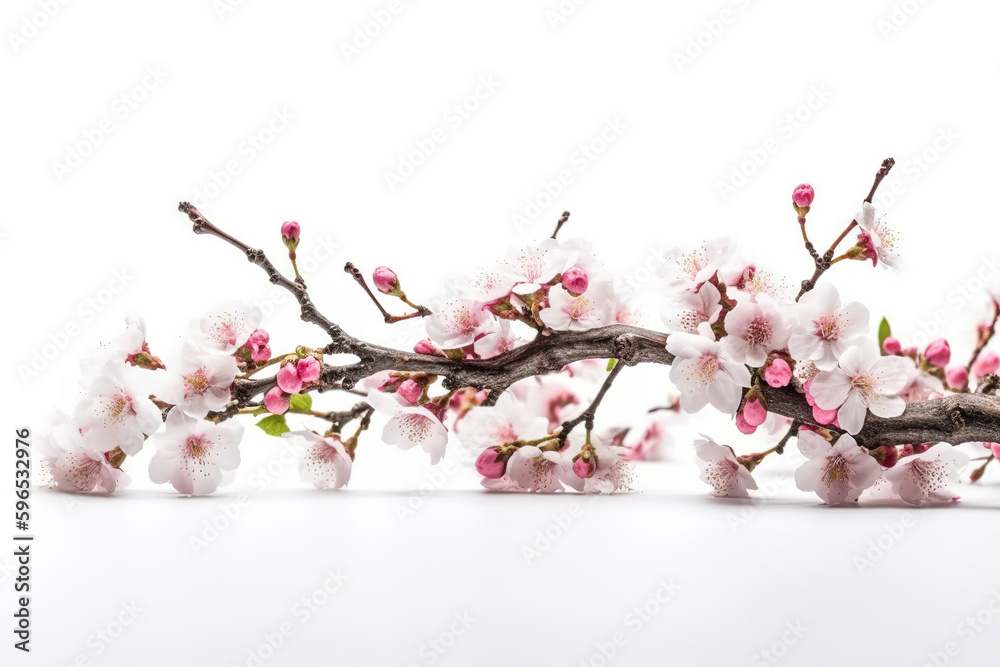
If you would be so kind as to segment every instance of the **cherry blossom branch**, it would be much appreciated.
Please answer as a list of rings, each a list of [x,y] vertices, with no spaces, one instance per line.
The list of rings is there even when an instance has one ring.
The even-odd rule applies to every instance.
[[[570,216],[570,211],[564,211],[561,216],[558,220],[555,228],[551,236],[552,240],[556,238],[563,225],[567,222]]]
[[[835,240],[823,255],[819,256],[808,239],[805,229],[805,216],[799,215],[799,221],[807,250],[814,259],[815,267],[813,275],[802,283],[800,291],[796,297],[796,302],[807,292],[813,289],[819,279],[832,265],[836,249],[846,237],[858,224],[857,219],[853,219]],[[876,174],[871,188],[864,201],[871,203],[878,188],[881,183],[895,164],[895,159],[887,158],[882,163]]]
[[[415,308],[414,312],[404,315],[392,315],[384,308],[369,287],[361,272],[351,262],[347,262],[344,269],[362,288],[379,310],[386,324],[391,324],[407,320],[418,317],[425,317],[432,314],[428,308],[412,304],[404,297],[404,302]]]
[[[359,357],[358,361],[342,365],[324,364],[320,381],[304,390],[352,389],[359,380],[385,370],[440,376],[445,388],[452,391],[466,387],[490,391],[485,404],[490,405],[515,382],[534,376],[559,372],[573,362],[590,359],[618,359],[597,398],[601,400],[622,367],[646,363],[670,365],[675,357],[666,350],[667,334],[625,325],[613,325],[582,331],[560,331],[540,336],[520,347],[490,359],[453,359],[392,349],[358,340],[316,310],[300,277],[294,283],[280,274],[260,250],[253,249],[208,222],[192,205],[181,203],[180,208],[194,223],[194,231],[219,237],[244,252],[251,262],[261,267],[273,282],[293,293],[300,304],[302,320],[321,326],[333,339],[326,352],[343,352]],[[990,395],[961,393],[923,402],[909,403],[900,417],[882,418],[869,414],[856,440],[867,447],[933,442],[1000,442],[1000,400]],[[829,428],[817,423],[803,394],[791,387],[774,388],[765,383],[760,386],[769,411],[803,423]],[[252,379],[238,378],[234,384],[234,413],[276,385],[275,377]],[[880,180],[891,166],[891,159],[883,164]],[[362,410],[366,403],[360,403],[351,410]],[[584,413],[597,409],[600,400]]]
[[[995,334],[998,321],[1000,318],[1000,304],[994,299],[992,303],[994,311],[993,317],[989,327],[981,330],[977,345],[966,367],[966,373],[967,377],[971,377],[972,369],[980,355],[991,340]]]
[[[319,313],[309,297],[304,280],[300,276],[294,283],[280,273],[261,250],[254,249],[221,230],[210,222],[189,202],[181,202],[178,209],[187,215],[193,224],[193,231],[197,234],[207,234],[218,237],[243,251],[249,261],[263,269],[268,275],[271,282],[282,287],[293,294],[300,305],[300,318],[321,327],[331,338],[330,351],[352,353],[364,346],[361,342],[345,333],[340,327]]]
[[[606,394],[624,365],[616,362],[614,366],[609,373],[591,404],[579,415],[575,418],[567,421],[562,424],[559,433],[559,442],[561,446],[570,434],[573,429],[582,422],[585,422],[585,427],[588,432],[593,431],[596,412]]]

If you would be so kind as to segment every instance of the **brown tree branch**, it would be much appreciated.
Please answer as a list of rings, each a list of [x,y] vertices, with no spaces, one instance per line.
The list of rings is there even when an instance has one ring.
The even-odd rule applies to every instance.
[[[223,239],[243,251],[251,261],[264,269],[272,282],[292,292],[300,304],[302,319],[320,326],[333,340],[325,351],[351,354],[360,357],[358,361],[344,365],[324,364],[320,382],[308,390],[352,389],[358,381],[381,371],[413,372],[442,377],[444,388],[451,390],[467,387],[490,390],[487,404],[494,403],[502,392],[519,380],[560,371],[573,362],[590,359],[619,359],[614,375],[623,367],[646,363],[669,365],[675,358],[666,350],[667,334],[625,325],[614,325],[583,331],[553,332],[497,357],[481,360],[458,360],[397,350],[365,342],[348,335],[341,328],[316,310],[301,279],[292,282],[279,273],[261,251],[252,249],[211,224],[189,204],[181,204],[180,209],[192,219],[196,233],[207,233]],[[866,447],[934,442],[1000,442],[1000,400],[992,395],[960,393],[933,400],[909,404],[898,418],[880,418],[870,415],[856,439]],[[762,383],[761,388],[770,411],[805,424],[828,427],[817,423],[803,394],[791,387],[774,388]],[[234,385],[234,398],[239,405],[245,405],[274,386],[277,379],[237,379]]]

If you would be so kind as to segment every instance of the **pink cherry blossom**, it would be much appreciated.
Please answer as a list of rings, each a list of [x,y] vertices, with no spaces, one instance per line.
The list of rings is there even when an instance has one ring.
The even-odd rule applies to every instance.
[[[667,350],[676,357],[669,372],[670,379],[681,393],[680,403],[685,412],[696,412],[709,403],[724,413],[733,414],[737,411],[742,395],[741,388],[750,386],[750,372],[739,360],[733,350],[731,338],[727,336],[720,341],[715,341],[709,325],[702,323],[700,334],[675,333],[668,337]]]
[[[553,239],[548,239],[538,244],[525,247],[514,253],[502,263],[505,272],[513,278],[514,284],[511,291],[519,295],[531,294],[540,290],[542,286],[550,282],[565,268],[563,255],[559,252],[558,243]]]
[[[293,438],[301,438],[305,445],[305,450],[299,461],[299,473],[302,480],[310,483],[319,489],[338,489],[347,485],[350,480],[353,462],[353,456],[346,448],[339,435],[335,434],[324,437],[312,431],[303,430],[285,433],[282,437]]]
[[[168,371],[161,378],[156,391],[157,397],[176,406],[190,416],[199,419],[203,418],[211,411],[222,411],[232,399],[231,389],[238,370],[236,360],[233,356],[205,353],[189,345],[185,345],[176,361],[170,363]]]
[[[855,219],[858,223],[861,233],[859,237],[859,245],[867,251],[865,256],[873,261],[873,265],[877,265],[880,260],[885,268],[894,268],[898,262],[899,254],[899,236],[884,220],[877,212],[874,205],[866,201],[862,205],[862,209],[856,215]]]
[[[794,308],[795,325],[788,341],[788,349],[792,357],[798,362],[812,361],[820,370],[828,370],[835,367],[841,354],[860,337],[868,334],[869,312],[865,306],[857,302],[852,302],[842,307],[838,291],[830,283],[821,283],[801,298]]]
[[[425,319],[426,330],[432,342],[444,350],[461,348],[474,342],[478,334],[492,331],[494,323],[493,317],[483,309],[483,303],[463,299],[459,299],[441,305],[433,314]]]
[[[377,412],[389,418],[382,432],[382,438],[385,443],[396,446],[403,450],[408,450],[418,445],[430,456],[432,464],[436,464],[443,456],[448,438],[447,430],[438,417],[425,407],[410,404],[395,394],[389,394],[373,388],[367,395],[367,401]]]
[[[891,486],[892,492],[906,502],[915,505],[919,505],[929,502],[943,502],[957,500],[956,494],[949,487],[960,482],[959,473],[969,462],[969,456],[947,443],[938,443],[922,453],[901,458],[894,467],[884,472],[884,478]]]
[[[523,446],[515,451],[508,462],[506,477],[513,481],[521,491],[540,493],[550,493],[564,490],[564,482],[573,488],[582,489],[583,481],[572,472],[572,461],[562,453],[553,451],[544,451],[536,446]]]
[[[234,303],[219,309],[214,313],[192,324],[192,340],[199,346],[211,351],[231,354],[246,343],[261,322],[261,312],[258,307],[240,303]]]
[[[717,321],[722,310],[720,303],[721,295],[717,286],[706,281],[696,292],[687,290],[678,293],[676,301],[668,305],[664,310],[661,317],[669,332],[682,332],[696,334],[700,325],[705,322],[713,324]]]
[[[134,455],[141,450],[146,436],[158,430],[163,423],[160,410],[149,398],[151,393],[149,383],[150,371],[129,367],[119,362],[109,361],[96,377],[90,378],[84,398],[78,404],[74,413],[74,423],[83,430],[88,447],[105,453],[119,447],[127,454]]]
[[[149,464],[150,479],[157,484],[169,483],[180,493],[192,495],[203,495],[213,493],[223,481],[223,472],[235,470],[240,462],[239,443],[243,435],[243,426],[232,419],[218,423],[195,419],[186,415],[182,411],[174,409],[168,414],[165,431],[151,437],[150,442],[157,450]]]
[[[576,297],[563,289],[554,289],[549,292],[549,307],[541,310],[539,316],[543,323],[551,329],[580,331],[607,325],[611,320],[612,293],[610,284],[602,283],[595,285],[591,285],[586,294]]]
[[[727,446],[718,444],[705,436],[699,440],[695,441],[695,448],[701,468],[701,480],[710,485],[718,496],[737,497],[748,497],[748,490],[757,490],[757,484],[746,467],[739,463],[732,449]]]
[[[684,251],[674,250],[669,253],[662,268],[661,273],[669,285],[687,289],[695,290],[704,282],[710,280],[723,266],[732,255],[735,249],[735,244],[732,239],[727,237],[710,241],[691,251]]]
[[[634,464],[626,458],[628,451],[625,447],[606,444],[593,433],[590,438],[592,455],[587,458],[580,456],[585,442],[585,435],[575,431],[571,436],[565,455],[572,462],[571,469],[572,475],[582,481],[582,488],[576,489],[588,493],[612,494],[618,491],[630,491],[634,480]],[[569,480],[574,484],[580,484],[575,480]]]
[[[57,489],[68,492],[87,493],[99,490],[112,493],[129,482],[128,476],[120,469],[110,464],[110,454],[88,447],[79,428],[64,415],[60,415],[55,424],[46,436],[39,440],[39,449],[45,456],[45,461],[51,473]]]
[[[849,347],[841,357],[840,366],[830,371],[821,371],[812,381],[810,392],[816,403],[823,410],[837,410],[837,418],[840,426],[852,434],[857,434],[864,424],[868,410],[880,417],[892,417],[900,415],[906,406],[904,400],[898,396],[908,382],[908,374],[913,366],[913,361],[907,357],[881,356],[874,344],[863,344]]]
[[[759,367],[764,364],[770,352],[784,348],[791,334],[791,327],[787,324],[778,304],[765,295],[759,295],[756,303],[743,299],[728,313],[725,322],[727,338],[731,338],[734,356],[750,366]]]
[[[547,420],[538,413],[538,404],[520,400],[511,392],[504,392],[493,406],[478,406],[470,409],[456,430],[462,446],[474,457],[489,447],[507,445],[520,441],[530,441],[540,439],[549,433]]]
[[[479,357],[485,359],[495,357],[510,351],[517,345],[518,339],[508,320],[500,320],[496,329],[480,336],[475,340],[473,349]]]
[[[837,504],[856,501],[863,491],[874,484],[881,474],[881,467],[875,459],[848,434],[841,435],[833,445],[817,433],[806,429],[800,429],[797,436],[798,449],[808,460],[795,471],[796,486],[803,491],[815,491],[826,504]]]

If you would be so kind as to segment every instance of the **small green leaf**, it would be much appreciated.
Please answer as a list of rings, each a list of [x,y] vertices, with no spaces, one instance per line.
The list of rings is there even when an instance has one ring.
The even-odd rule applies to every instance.
[[[275,414],[261,419],[256,425],[269,435],[275,436],[279,436],[290,431],[283,415],[279,415]]]
[[[607,369],[606,367],[607,372],[609,372],[614,369],[618,361],[616,358],[612,358],[608,360]]]
[[[880,349],[886,339],[891,336],[891,328],[887,320],[884,316],[880,323],[878,331],[878,337]]]
[[[251,414],[254,416],[258,416],[262,414],[271,414],[267,407],[262,405],[255,410]]]
[[[312,396],[309,394],[294,394],[289,398],[290,411],[298,413],[306,413],[310,411],[312,406]]]

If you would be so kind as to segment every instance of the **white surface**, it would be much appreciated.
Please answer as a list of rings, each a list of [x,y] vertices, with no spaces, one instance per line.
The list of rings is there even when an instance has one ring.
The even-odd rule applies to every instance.
[[[811,271],[787,200],[794,185],[809,180],[819,193],[808,223],[819,246],[849,221],[884,156],[899,160],[881,199],[905,234],[907,264],[898,275],[851,264],[831,273],[847,297],[866,299],[876,318],[886,313],[906,343],[948,334],[957,356],[966,356],[995,265],[989,201],[996,179],[996,5],[983,2],[716,3],[586,2],[553,28],[545,15],[560,3],[404,2],[390,23],[349,63],[340,46],[387,3],[242,2],[220,18],[211,0],[152,5],[123,2],[67,3],[16,51],[9,39],[40,11],[35,0],[15,0],[4,5],[2,62],[5,195],[0,244],[6,290],[4,432],[26,425],[40,432],[52,407],[72,402],[79,356],[114,334],[128,310],[146,315],[154,348],[169,351],[191,318],[220,301],[240,297],[260,302],[271,315],[265,323],[280,347],[321,342],[251,265],[214,239],[193,237],[175,202],[197,198],[230,161],[240,171],[201,208],[209,218],[280,259],[277,226],[292,217],[303,224],[302,260],[318,304],[357,334],[404,347],[421,334],[416,322],[387,331],[341,269],[344,261],[397,268],[411,297],[430,302],[452,278],[517,242],[546,236],[562,209],[574,212],[562,235],[584,235],[628,283],[642,284],[663,248],[733,233],[749,255],[799,281]],[[95,665],[237,665],[286,619],[296,632],[267,664],[431,664],[422,648],[465,611],[477,620],[436,664],[578,664],[621,629],[629,639],[610,664],[750,664],[799,620],[808,630],[781,661],[785,664],[921,664],[956,641],[955,665],[993,664],[1000,639],[996,621],[970,637],[964,624],[996,596],[996,469],[956,507],[827,509],[789,487],[753,505],[713,501],[696,479],[689,450],[678,444],[678,463],[643,468],[642,494],[610,498],[494,496],[476,492],[474,480],[457,473],[403,524],[396,509],[430,474],[423,457],[364,441],[348,493],[310,493],[289,469],[198,557],[188,538],[253,484],[274,449],[272,440],[251,436],[243,446],[247,462],[227,495],[190,501],[140,483],[120,498],[81,498],[67,511],[67,496],[38,494],[34,653],[28,659],[4,646],[3,664],[67,665],[81,654]],[[602,419],[625,424],[666,395],[663,369],[640,369],[623,376]],[[404,184],[391,191],[383,175],[440,127],[446,139]],[[305,625],[291,607],[322,584],[331,567],[351,578]],[[575,502],[584,513],[531,565],[520,550]],[[682,588],[638,634],[624,616],[655,594],[663,577]],[[144,611],[99,657],[87,640],[134,600]],[[726,9],[731,19],[691,65],[678,69],[673,58]],[[112,131],[62,180],[52,166],[103,122]],[[733,195],[722,198],[717,185],[765,145],[776,149]],[[512,222],[563,170],[572,182],[525,226]],[[856,560],[906,516],[912,524],[871,568],[859,573]],[[578,152],[610,123],[625,127],[604,153],[592,160]],[[481,76],[499,83],[459,124],[452,106],[477,92]],[[695,427],[724,435],[717,418],[707,414]],[[268,128],[277,132],[260,150],[246,142]],[[812,99],[796,128],[785,118]],[[760,443],[729,440],[744,452]],[[145,98],[128,109],[122,94]]]

